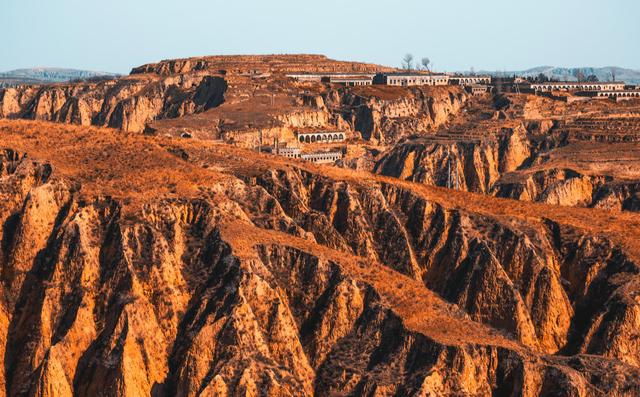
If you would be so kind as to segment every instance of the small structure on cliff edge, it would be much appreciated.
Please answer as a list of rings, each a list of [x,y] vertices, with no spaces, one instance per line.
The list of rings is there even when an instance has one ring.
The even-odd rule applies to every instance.
[[[373,79],[373,84],[381,84],[397,86],[437,85],[449,85],[449,76],[444,74],[420,73],[407,71],[409,72],[379,73]]]
[[[285,157],[290,158],[301,158],[301,149],[298,147],[289,147],[285,144],[280,144],[277,146],[270,146],[272,145],[262,146],[258,147],[257,150],[262,153],[268,153]]]
[[[320,132],[297,132],[298,141],[301,143],[322,143],[341,142],[345,140],[345,133],[341,131],[324,131]]]
[[[471,84],[465,86],[465,90],[470,93],[474,96],[479,96],[488,93],[492,92],[493,87],[488,85],[480,84]]]
[[[292,147],[288,146],[286,142],[284,143],[279,143],[279,139],[276,137],[274,138],[273,145],[263,145],[262,140],[262,133],[260,130],[259,135],[259,143],[255,149],[259,152],[269,153],[286,157],[291,158],[300,158],[300,153],[301,151],[299,147]]]
[[[300,158],[301,154],[301,151],[299,147],[289,147],[285,146],[283,147],[279,147],[275,148],[275,154],[278,155],[290,158]]]

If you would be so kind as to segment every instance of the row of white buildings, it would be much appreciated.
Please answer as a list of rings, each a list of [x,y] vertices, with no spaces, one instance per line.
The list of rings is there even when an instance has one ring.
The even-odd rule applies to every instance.
[[[462,85],[471,93],[475,95],[491,91],[493,78],[487,75],[479,76],[456,75],[407,71],[398,72],[372,73],[336,73],[314,74],[310,73],[292,74],[286,75],[298,81],[309,82],[323,82],[348,86],[365,86],[375,84],[395,86],[413,86],[428,85],[432,86],[455,85]],[[517,84],[521,92],[540,93],[558,91],[581,92],[594,97],[638,97],[638,87],[631,88],[623,82],[554,82],[532,83],[517,77],[511,84]]]
[[[491,82],[491,76],[456,76],[445,74],[428,73],[407,71],[405,72],[373,73],[338,73],[316,74],[290,74],[286,76],[302,82],[323,82],[348,86],[357,86],[377,84],[400,86],[435,85],[489,85]]]

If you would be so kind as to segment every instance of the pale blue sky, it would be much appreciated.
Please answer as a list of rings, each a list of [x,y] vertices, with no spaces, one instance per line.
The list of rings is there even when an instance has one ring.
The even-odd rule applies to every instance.
[[[543,65],[566,66],[618,66],[640,69],[640,0],[457,0],[436,1],[428,0],[314,0],[174,0],[0,0],[0,25],[3,37],[0,41],[0,71],[26,67],[47,66],[66,67],[126,73],[134,66],[163,59],[213,54],[286,53],[321,53],[337,59],[359,60],[397,66],[405,53],[430,57],[436,69],[443,71],[475,69],[514,70]]]

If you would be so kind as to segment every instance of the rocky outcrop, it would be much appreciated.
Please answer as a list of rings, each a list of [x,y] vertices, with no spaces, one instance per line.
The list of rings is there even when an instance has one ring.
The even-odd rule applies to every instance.
[[[556,205],[571,206],[583,206],[623,210],[637,211],[637,201],[638,183],[614,183],[611,177],[584,175],[570,169],[551,169],[540,171],[506,176],[494,186],[494,195],[528,201],[538,201]]]
[[[550,159],[553,149],[569,145],[561,133],[542,137],[529,134],[523,125],[515,128],[503,129],[498,136],[481,137],[465,136],[457,137],[453,134],[429,136],[406,141],[395,146],[378,158],[372,171],[376,173],[412,181],[526,201],[533,201],[566,206],[580,206],[633,211],[638,211],[639,189],[638,181],[626,179],[619,180],[609,175],[579,172],[571,168],[556,168]]]
[[[459,395],[621,395],[638,392],[635,297],[638,265],[625,249],[608,239],[557,221],[538,222],[525,218],[503,219],[471,209],[455,208],[422,192],[420,185],[355,177],[341,177],[322,169],[313,171],[295,166],[268,169],[246,173],[239,168],[209,185],[206,194],[198,198],[152,199],[139,208],[128,208],[124,200],[83,194],[83,187],[51,173],[51,166],[34,162],[13,150],[1,156],[0,192],[9,199],[2,201],[2,307],[0,325],[7,395],[155,395],[326,395],[330,394]],[[205,157],[192,146],[182,146],[182,160],[198,164]],[[226,156],[213,163],[223,166]]]
[[[259,75],[266,72],[277,73],[291,73],[310,72],[320,73],[343,72],[347,70],[354,72],[368,73],[380,71],[389,71],[394,69],[378,65],[356,62],[349,62],[332,60],[323,55],[309,54],[289,54],[287,55],[246,55],[224,56],[211,56],[166,60],[160,62],[140,66],[132,69],[131,74],[147,74],[170,75],[183,74],[205,70],[212,70],[232,74]]]
[[[417,132],[430,130],[443,124],[460,110],[467,100],[467,95],[457,87],[411,87],[406,89],[395,87],[381,87],[379,92],[374,88],[358,90],[346,89],[342,91],[330,91],[324,95],[322,102],[331,110],[340,114],[342,118],[350,124],[352,129],[359,132],[362,138],[368,141],[372,140],[379,143],[393,143],[406,136],[411,135]]]
[[[258,181],[281,205],[284,211],[308,232],[312,232],[318,242],[387,264],[396,270],[424,283],[429,288],[467,311],[474,319],[507,331],[532,348],[551,353],[565,349],[575,323],[583,315],[575,312],[575,307],[586,309],[584,298],[570,295],[560,265],[576,255],[582,255],[580,247],[570,252],[559,253],[553,248],[557,237],[543,228],[533,231],[523,224],[506,225],[488,218],[455,210],[448,210],[392,185],[383,185],[381,190],[359,189],[351,185],[318,179],[310,175],[270,174],[267,178]],[[596,310],[609,311],[602,302]],[[623,353],[616,358],[629,362]],[[592,286],[584,284],[580,288],[587,290]],[[612,296],[613,290],[604,295]]]
[[[6,89],[0,93],[0,117],[51,121],[82,125],[106,126],[133,132],[142,132],[150,121],[161,118],[174,118],[203,111],[218,106],[223,102],[227,84],[221,76],[191,75],[167,78],[160,80],[152,78],[124,79],[99,83],[84,83],[35,87],[22,87]]]
[[[492,189],[503,173],[518,169],[531,155],[531,146],[527,140],[524,128],[520,127],[512,129],[504,129],[499,137],[484,138],[480,137],[476,138],[468,137],[460,139],[453,137],[440,136],[425,137],[396,145],[377,162],[373,172],[381,174],[432,185],[456,187],[462,190],[487,193]]]
[[[286,81],[285,73],[296,72],[332,72],[348,70],[355,72],[366,72],[391,70],[385,67],[361,63],[335,61],[319,55],[274,55],[270,56],[225,56],[170,60],[134,68],[129,76],[106,81],[69,83],[35,86],[24,85],[12,88],[0,89],[0,118],[18,118],[117,128],[131,132],[156,131],[149,125],[158,120],[173,119],[204,112],[222,104],[230,87],[234,103],[242,102],[257,95],[268,97],[279,95],[294,96],[303,92],[293,81]],[[294,111],[284,112],[281,116],[291,118],[291,127],[303,126],[326,127],[327,113],[320,114],[314,122],[304,121],[314,110],[294,105]],[[185,120],[182,128],[195,127],[190,120]],[[252,111],[246,107],[241,110],[245,113]],[[273,122],[267,127],[274,128]]]

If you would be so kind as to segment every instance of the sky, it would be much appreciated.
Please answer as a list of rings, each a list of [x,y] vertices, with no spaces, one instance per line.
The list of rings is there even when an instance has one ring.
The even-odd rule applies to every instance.
[[[411,53],[417,58],[429,57],[435,71],[485,70],[519,70],[542,65],[563,66],[615,66],[640,69],[640,0],[437,0],[314,0],[36,0],[0,0],[0,24],[3,34],[0,44],[0,71],[33,67],[62,67],[123,73],[128,73],[132,67],[165,59],[222,54],[321,53],[335,59],[370,62],[399,67],[404,54]]]

